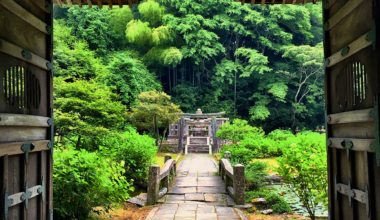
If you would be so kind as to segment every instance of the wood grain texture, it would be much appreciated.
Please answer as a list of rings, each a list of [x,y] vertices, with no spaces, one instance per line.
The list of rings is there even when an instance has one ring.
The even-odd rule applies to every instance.
[[[87,3],[90,8],[92,8],[92,1],[91,0],[87,0]]]
[[[32,141],[47,140],[47,128],[39,127],[8,127],[3,126],[5,127],[0,127],[0,139],[0,143],[23,142]]]
[[[21,197],[24,192],[20,192],[12,195],[9,195],[8,198],[13,199],[14,199],[14,201],[12,205],[10,207],[14,206],[23,202],[23,200],[21,200]],[[33,192],[32,193],[31,197],[29,199],[33,198],[39,195],[40,193],[37,192],[38,188],[42,185],[39,185],[29,188],[29,191]]]
[[[50,12],[46,9],[46,5],[45,0],[36,0],[32,1],[28,0],[14,0],[14,1],[26,10],[28,11],[42,21],[46,23],[47,18],[46,14],[50,14]]]
[[[331,29],[343,19],[350,13],[359,5],[365,0],[349,0],[341,9],[328,20],[328,28],[325,30],[327,31]]]
[[[338,63],[354,54],[367,47],[371,45],[372,45],[372,41],[367,41],[367,39],[366,39],[369,32],[368,32],[353,42],[348,45],[349,49],[350,47],[348,54],[344,56],[342,56],[342,50],[340,50],[332,55],[333,56],[328,57],[329,61],[330,61],[327,67],[330,67]]]
[[[26,59],[22,56],[22,53],[23,49],[5,40],[0,38],[1,43],[0,50],[0,51],[20,59],[37,66],[45,70],[49,70],[46,65],[48,62],[48,61],[41,57],[33,53],[30,54],[32,54],[32,58],[30,60]]]
[[[329,42],[328,52],[327,57],[332,55],[367,33],[372,29],[372,4],[370,0],[365,0],[342,20],[330,30],[326,32],[329,36],[328,40]],[[340,0],[334,4],[334,6],[329,11],[335,10],[339,11],[340,8],[335,8],[341,5],[343,7],[347,0]],[[333,16],[334,14],[330,15]]]
[[[46,34],[50,35],[50,33],[48,33],[46,27],[47,27],[46,23],[45,23],[39,19],[31,13],[26,10],[19,5],[15,2],[11,0],[0,0],[0,5],[1,5],[28,23],[33,26],[37,29]]]
[[[32,127],[51,127],[48,123],[48,117],[36,116],[30,115],[10,114],[1,114],[0,112],[0,126],[13,126]]]
[[[119,4],[119,8],[120,6],[119,2],[120,1],[121,1],[123,5],[130,5],[132,7],[131,5],[133,4],[139,4],[142,0],[118,0],[118,1],[114,0],[94,0],[94,2],[99,2],[103,4],[108,4],[109,2],[110,1],[114,4],[117,2]],[[304,3],[313,3],[323,1],[321,0],[295,0],[295,4],[306,2]],[[251,2],[249,1],[241,0],[243,1],[238,0],[236,0],[243,3],[241,4],[251,4]],[[283,0],[275,0],[275,3],[273,4],[282,4]],[[60,0],[53,0],[54,3],[58,3],[58,1],[60,1],[64,4],[67,4],[67,2]],[[74,5],[79,4],[74,1],[71,3]],[[271,1],[269,1],[264,4],[271,4]],[[292,4],[293,1],[288,1],[290,2],[285,4]]]
[[[0,144],[0,156],[11,155],[24,154],[24,153],[21,149],[22,144],[28,144],[32,143],[35,145],[35,149],[32,151],[29,152],[36,152],[44,150],[49,150],[48,146],[46,145],[50,142],[47,140],[43,140],[45,141],[38,141],[24,142],[20,142],[4,144]]]
[[[353,147],[349,150],[355,151],[359,151],[376,152],[369,146],[376,140],[374,139],[362,139],[344,138],[330,138],[328,139],[332,142],[331,143],[330,147],[340,149],[345,149],[341,144],[343,140],[348,140],[352,141],[353,145]]]
[[[373,108],[369,109],[365,109],[361,110],[351,111],[340,113],[333,114],[329,115],[331,118],[331,120],[327,123],[330,124],[341,124],[348,123],[367,122],[374,121],[374,119],[370,117],[370,113],[372,109]]]
[[[6,9],[0,4],[0,38],[11,43],[38,55],[43,58],[46,58],[46,40],[48,35],[40,31],[25,21]]]
[[[101,0],[97,0],[98,7],[101,8],[102,8],[103,4]]]

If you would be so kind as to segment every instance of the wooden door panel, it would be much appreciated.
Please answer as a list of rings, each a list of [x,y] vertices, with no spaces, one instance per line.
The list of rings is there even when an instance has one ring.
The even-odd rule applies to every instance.
[[[380,171],[376,159],[376,154],[380,157],[379,144],[379,122],[377,101],[379,92],[379,49],[376,43],[378,36],[374,38],[373,33],[380,32],[376,23],[379,10],[378,0],[338,0],[324,3],[324,11],[325,33],[324,37],[325,45],[326,68],[325,75],[327,138],[329,195],[329,207],[330,219],[343,220],[372,220],[380,218],[378,209],[380,189],[379,181]]]
[[[27,219],[31,220],[38,219],[52,219],[53,205],[52,171],[53,167],[52,148],[53,144],[53,106],[52,99],[53,85],[51,68],[52,56],[52,38],[50,27],[52,23],[51,8],[52,2],[43,0],[0,0],[0,121],[0,168],[2,179],[0,183],[1,194],[0,205],[0,219]]]

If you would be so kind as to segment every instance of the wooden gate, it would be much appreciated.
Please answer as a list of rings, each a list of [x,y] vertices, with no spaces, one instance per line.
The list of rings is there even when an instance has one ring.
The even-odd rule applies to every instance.
[[[325,87],[326,95],[326,106],[327,138],[329,185],[329,207],[330,219],[345,220],[380,219],[380,167],[379,112],[378,102],[379,96],[380,70],[379,33],[380,19],[379,0],[326,0],[323,5],[324,11],[324,39],[326,63]]]
[[[0,0],[0,168],[1,174],[0,186],[1,190],[0,207],[0,219],[52,219],[53,202],[52,175],[53,162],[52,157],[53,143],[52,82],[52,2],[43,0]]]

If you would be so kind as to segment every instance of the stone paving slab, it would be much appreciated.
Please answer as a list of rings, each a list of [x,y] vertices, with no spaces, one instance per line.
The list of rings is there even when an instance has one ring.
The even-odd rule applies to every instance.
[[[197,193],[226,193],[225,187],[197,187]]]
[[[146,219],[149,220],[212,220],[246,220],[246,219],[239,210],[226,206],[232,204],[233,199],[226,194],[225,185],[221,178],[217,174],[218,168],[216,163],[210,155],[206,154],[187,154],[177,168],[177,177],[174,179],[173,184],[169,191],[160,201],[165,203],[153,208]]]
[[[183,202],[184,198],[184,195],[167,195],[167,196],[166,200],[169,201],[178,200],[182,200]]]
[[[224,198],[225,198],[223,194],[204,194],[205,200],[207,202],[224,202]]]
[[[180,204],[178,208],[178,211],[196,211],[198,206],[197,204]]]
[[[178,187],[176,186],[172,188],[168,193],[169,194],[181,194],[192,193],[196,193],[197,191],[197,187]]]
[[[225,187],[225,183],[221,181],[198,181],[198,182],[197,186],[200,187]]]
[[[204,194],[202,193],[194,193],[192,194],[185,194],[185,200],[188,201],[205,201]]]

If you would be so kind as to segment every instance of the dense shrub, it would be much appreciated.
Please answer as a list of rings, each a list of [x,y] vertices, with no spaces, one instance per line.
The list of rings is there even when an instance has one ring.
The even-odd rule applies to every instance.
[[[267,209],[271,208],[274,212],[279,213],[285,213],[283,212],[291,213],[292,211],[289,205],[280,195],[275,192],[272,192],[267,189],[264,189],[266,188],[255,191],[250,191],[246,193],[246,202],[250,202],[254,199],[261,198],[265,198],[266,202],[266,203],[262,205],[262,208]]]
[[[289,185],[291,190],[293,191],[303,204],[303,205],[307,210],[310,217],[314,219],[316,206],[321,202],[327,204],[327,189],[328,185],[327,178],[327,164],[326,141],[325,135],[321,135],[317,133],[309,132],[304,132],[295,137],[286,139],[292,143],[289,147],[283,149],[283,156],[277,159],[279,165],[277,172],[285,179],[285,183]],[[297,178],[293,178],[296,173]]]
[[[100,147],[102,154],[111,158],[118,162],[125,161],[124,169],[126,170],[125,174],[124,174],[127,179],[132,179],[138,182],[143,182],[147,178],[149,166],[153,164],[153,160],[158,149],[154,144],[154,139],[147,135],[141,135],[135,132],[126,132],[120,135],[115,135],[104,140],[103,141],[103,146]]]
[[[112,204],[118,204],[125,201],[129,196],[127,191],[133,189],[123,175],[125,171],[123,168],[124,162],[117,163],[104,156],[97,152],[88,152],[83,149],[79,151],[72,147],[67,148],[58,148],[54,155],[54,176],[53,180],[54,200],[54,219],[88,219],[89,212],[95,207],[100,206],[104,207],[107,212],[110,209]]]
[[[222,157],[224,157],[224,153],[225,151],[229,151],[231,154],[231,160],[235,161],[237,163],[246,164],[253,160],[255,156],[256,155],[252,154],[252,151],[246,148],[242,147],[241,147],[238,145],[234,145],[230,146],[228,145],[224,145],[223,150],[220,152]]]
[[[252,163],[245,164],[245,170],[246,186],[247,190],[256,190],[263,186],[264,184],[265,179],[268,174],[266,170],[269,164],[258,161],[256,161]]]

